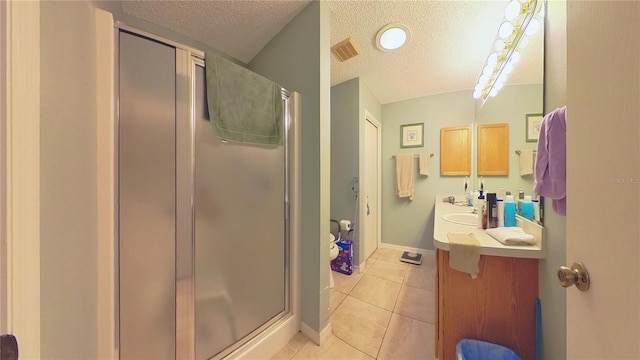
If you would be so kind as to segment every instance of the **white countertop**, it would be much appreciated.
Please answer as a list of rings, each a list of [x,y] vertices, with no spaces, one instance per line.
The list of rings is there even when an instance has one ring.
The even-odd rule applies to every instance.
[[[461,206],[441,201],[449,195],[436,195],[435,200],[434,241],[434,245],[439,249],[449,251],[449,241],[447,235],[449,233],[473,233],[480,243],[481,247],[480,254],[485,255],[524,258],[532,258],[541,259],[546,257],[543,245],[543,228],[539,225],[522,218],[518,217],[518,226],[523,228],[524,231],[536,237],[536,245],[523,245],[515,246],[502,244],[489,235],[482,229],[478,229],[476,225],[466,225],[456,224],[443,219],[442,216],[451,213],[459,213],[472,212],[473,208],[469,206]],[[454,195],[456,199],[467,199],[462,195]]]

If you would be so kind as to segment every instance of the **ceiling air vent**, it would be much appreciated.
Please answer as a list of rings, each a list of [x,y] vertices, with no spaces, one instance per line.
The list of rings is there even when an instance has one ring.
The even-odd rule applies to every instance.
[[[341,62],[343,62],[356,56],[360,54],[359,50],[353,42],[351,38],[348,38],[333,46],[331,49],[334,54]]]

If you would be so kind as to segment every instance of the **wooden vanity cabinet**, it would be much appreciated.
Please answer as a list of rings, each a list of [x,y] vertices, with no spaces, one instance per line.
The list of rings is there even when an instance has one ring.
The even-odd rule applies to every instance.
[[[481,340],[505,346],[513,350],[524,360],[534,359],[535,345],[535,304],[538,297],[538,259],[532,259],[481,255],[479,265],[480,273],[476,279],[471,279],[470,275],[449,268],[449,252],[437,249],[436,301],[436,355],[439,360],[456,360],[456,344],[463,338]]]

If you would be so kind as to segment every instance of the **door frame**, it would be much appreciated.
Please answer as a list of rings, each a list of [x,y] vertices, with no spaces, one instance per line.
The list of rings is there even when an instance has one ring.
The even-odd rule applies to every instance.
[[[21,358],[40,358],[40,166],[40,2],[24,2],[8,1],[3,3],[0,13],[2,57],[0,64],[1,107],[0,118],[0,186],[0,217],[0,239],[2,246],[0,272],[0,331],[14,334],[19,340]]]
[[[382,145],[381,140],[382,125],[370,112],[365,109],[364,116],[361,120],[360,134],[359,159],[359,176],[360,190],[364,186],[366,178],[365,169],[365,165],[366,159],[365,155],[366,147],[364,142],[366,122],[369,122],[378,129],[377,135],[377,156],[378,170],[377,174],[378,178],[378,184],[376,193],[377,197],[378,210],[377,215],[377,237],[376,242],[378,249],[381,245],[381,157],[381,149]],[[366,259],[364,259],[364,251],[365,249],[364,240],[366,233],[364,226],[366,215],[366,197],[362,196],[363,192],[359,190],[358,213],[358,220],[359,228],[358,239],[361,239],[359,249],[359,262],[358,266],[361,271],[366,268]]]

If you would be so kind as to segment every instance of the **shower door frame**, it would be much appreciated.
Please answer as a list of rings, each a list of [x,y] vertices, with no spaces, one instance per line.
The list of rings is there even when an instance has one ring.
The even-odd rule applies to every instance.
[[[195,358],[195,298],[194,277],[195,205],[194,201],[195,179],[195,71],[197,66],[204,66],[204,52],[122,23],[114,23],[114,93],[114,162],[115,184],[114,188],[115,210],[115,229],[114,248],[119,249],[119,227],[118,218],[119,208],[118,171],[119,167],[118,156],[119,103],[118,62],[120,48],[119,33],[123,31],[173,47],[176,52],[176,265],[176,357],[186,354],[189,359]],[[284,310],[253,331],[226,348],[211,359],[234,358],[254,358],[273,354],[287,343],[300,329],[300,213],[300,169],[299,156],[300,148],[299,123],[300,93],[283,90],[282,94],[285,105],[283,110],[284,120],[285,188],[283,201],[285,262],[284,266],[285,298]],[[116,249],[114,281],[115,350],[120,359],[119,279],[120,275],[119,254]],[[181,268],[190,270],[190,284],[186,301],[178,300],[178,272]],[[192,255],[182,260],[178,255],[182,246]],[[188,324],[189,332],[178,332],[180,322]],[[177,100],[188,94],[188,106]],[[186,310],[186,315],[178,313],[181,306]],[[189,161],[184,162],[186,150]],[[188,191],[181,185],[188,184]]]

